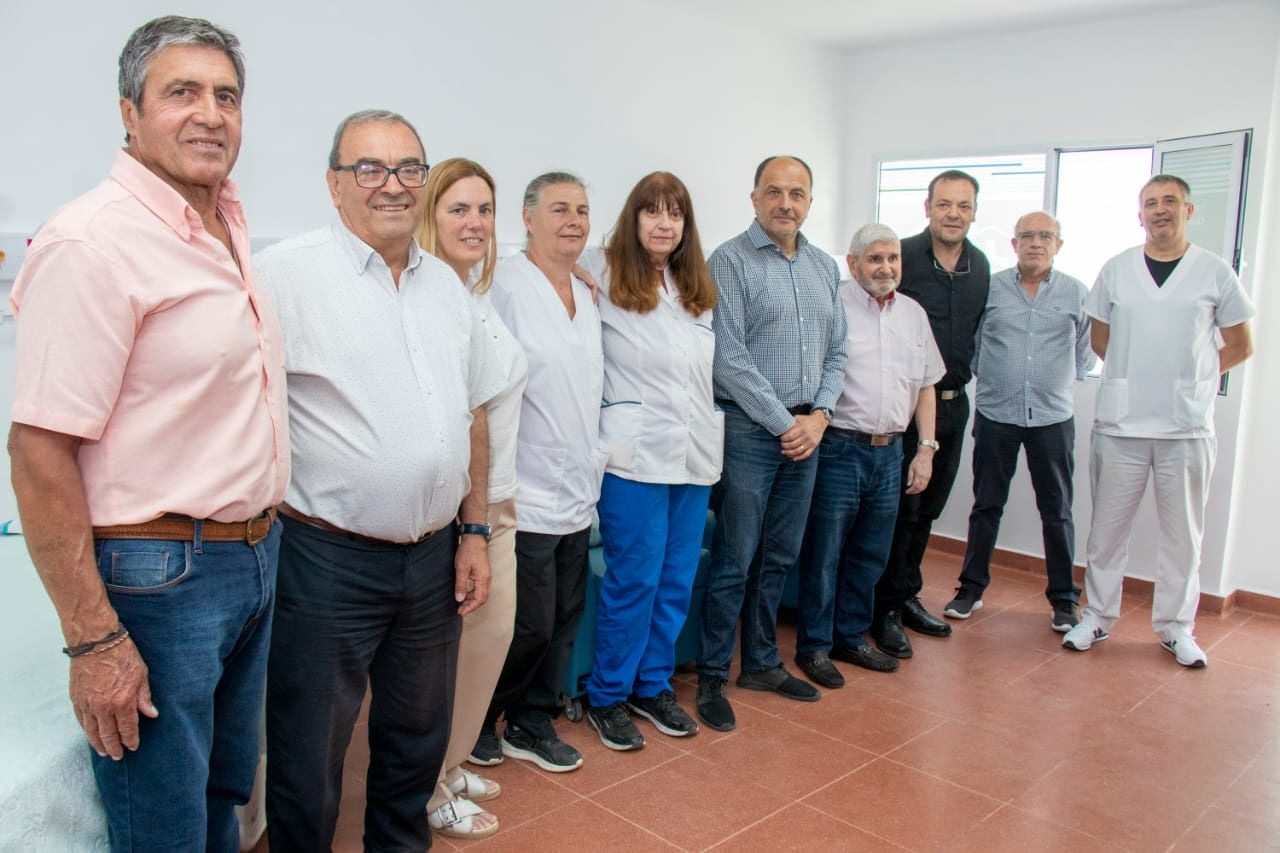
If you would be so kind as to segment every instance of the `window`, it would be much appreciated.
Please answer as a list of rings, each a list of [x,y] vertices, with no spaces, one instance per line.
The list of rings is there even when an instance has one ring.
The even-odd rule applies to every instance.
[[[980,184],[977,212],[969,237],[990,259],[992,271],[1013,266],[1015,259],[1010,242],[1016,221],[1022,214],[1045,208],[1045,153],[1033,154],[1000,155],[883,161],[879,169],[877,221],[890,226],[902,237],[921,232],[927,223],[924,206],[929,181],[940,172],[949,169],[959,169],[973,176]]]
[[[1151,174],[1152,146],[1083,150],[1056,150],[1055,198],[1052,207],[1061,224],[1063,245],[1055,260],[1056,268],[1083,281],[1091,288],[1103,264],[1121,251],[1144,242],[1145,233],[1139,221],[1138,191]]]

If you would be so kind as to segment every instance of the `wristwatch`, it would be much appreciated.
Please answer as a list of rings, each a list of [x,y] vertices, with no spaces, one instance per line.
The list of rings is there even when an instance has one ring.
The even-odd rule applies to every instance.
[[[814,412],[823,414],[828,425],[831,423],[833,415],[831,409],[824,407],[814,408]]]
[[[931,439],[921,439],[918,443],[919,445],[931,448],[936,452],[940,450],[940,444],[938,441]]]
[[[471,535],[478,535],[483,537],[486,542],[489,542],[492,532],[491,527],[486,524],[475,524],[465,523],[460,525],[460,536]]]

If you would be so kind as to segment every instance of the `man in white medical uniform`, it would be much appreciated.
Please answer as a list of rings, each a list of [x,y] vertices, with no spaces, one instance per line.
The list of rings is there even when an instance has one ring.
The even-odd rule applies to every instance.
[[[1255,310],[1232,268],[1220,258],[1186,240],[1186,224],[1194,210],[1187,182],[1172,175],[1155,175],[1142,187],[1140,217],[1147,234],[1146,244],[1123,252],[1105,264],[1084,307],[1092,319],[1091,346],[1105,362],[1097,401],[1091,453],[1092,525],[1087,547],[1086,593],[1088,601],[1079,624],[1065,635],[1062,645],[1081,652],[1101,641],[1118,618],[1132,524],[1149,475],[1153,475],[1159,526],[1152,622],[1162,644],[1183,667],[1204,668],[1208,660],[1192,636],[1199,595],[1198,575],[1206,500],[1216,452],[1213,412],[1219,376],[1249,357],[1253,350],[1249,322]]]

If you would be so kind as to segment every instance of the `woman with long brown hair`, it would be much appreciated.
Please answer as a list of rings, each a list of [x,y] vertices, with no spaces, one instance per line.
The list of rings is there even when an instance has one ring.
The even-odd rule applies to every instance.
[[[675,664],[675,641],[685,621],[698,562],[711,486],[720,478],[724,418],[713,402],[712,365],[715,343],[710,317],[718,293],[704,260],[689,193],[678,177],[658,171],[643,178],[630,193],[602,252],[589,253],[583,262],[601,285],[600,309],[604,355],[604,391],[600,423],[601,443],[608,453],[598,510],[607,568],[599,596],[593,667],[587,687],[590,721],[606,747],[617,750],[639,749],[645,742],[629,715],[650,720],[662,733],[677,737],[695,734],[698,724],[677,703],[670,680]]]

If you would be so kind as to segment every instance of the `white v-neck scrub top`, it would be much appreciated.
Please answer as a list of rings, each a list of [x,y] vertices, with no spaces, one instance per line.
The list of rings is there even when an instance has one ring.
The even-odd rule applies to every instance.
[[[604,457],[599,447],[599,424],[603,374],[600,316],[587,285],[574,277],[572,285],[576,311],[572,320],[548,278],[522,253],[503,259],[496,267],[490,295],[498,314],[524,350],[528,363],[528,380],[521,403],[516,455],[517,487],[516,496],[517,526],[520,531],[561,535],[589,528],[600,491]]]
[[[1219,360],[1216,330],[1240,324],[1254,316],[1255,308],[1231,267],[1219,257],[1192,244],[1162,287],[1155,284],[1146,265],[1143,246],[1128,249],[1105,263],[1086,301],[1085,310],[1093,318],[1110,326],[1109,340],[1096,404],[1095,431],[1104,435],[1139,438],[1200,438],[1214,435],[1213,409],[1219,378]]]

